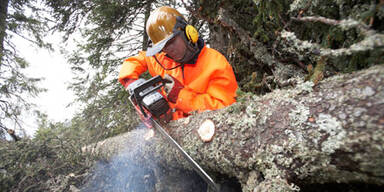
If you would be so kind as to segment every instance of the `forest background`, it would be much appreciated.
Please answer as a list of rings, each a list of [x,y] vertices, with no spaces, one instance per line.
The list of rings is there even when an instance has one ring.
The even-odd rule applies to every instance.
[[[94,0],[90,1],[66,0],[5,0],[0,3],[0,52],[1,56],[0,73],[0,143],[1,160],[0,165],[0,188],[6,191],[43,191],[68,190],[71,185],[80,187],[85,177],[83,176],[100,156],[81,151],[83,146],[132,130],[139,124],[138,119],[128,101],[128,96],[116,79],[119,68],[124,58],[148,47],[149,41],[145,33],[145,21],[154,8],[163,5],[167,5],[185,10],[187,19],[198,29],[208,45],[224,54],[233,66],[240,88],[238,92],[239,100],[245,94],[263,95],[278,89],[294,88],[300,81],[312,81],[315,85],[325,78],[344,73],[350,73],[368,68],[374,65],[383,64],[384,56],[384,0],[365,1],[361,0],[318,1],[300,0],[270,0],[266,1],[252,0],[220,1],[202,0],[167,1],[145,0],[141,1],[119,0]],[[28,66],[28,59],[20,56],[20,51],[13,41],[13,36],[21,36],[27,42],[41,48],[52,49],[53,45],[43,38],[49,33],[61,33],[64,46],[70,43],[76,45],[73,51],[60,50],[65,56],[73,72],[74,77],[69,88],[75,93],[76,99],[72,104],[82,106],[78,113],[67,122],[51,122],[47,115],[40,112],[25,98],[36,97],[45,89],[37,86],[41,79],[28,77],[20,71]],[[20,116],[25,109],[35,111],[39,128],[34,137],[30,138],[25,135]],[[67,183],[69,174],[78,175],[77,179]],[[11,136],[13,141],[7,140],[6,135]]]

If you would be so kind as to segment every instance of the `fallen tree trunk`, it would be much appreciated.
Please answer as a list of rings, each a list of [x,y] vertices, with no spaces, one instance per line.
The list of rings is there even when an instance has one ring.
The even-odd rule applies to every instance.
[[[299,84],[295,89],[278,90],[261,97],[249,96],[233,105],[221,110],[206,112],[183,119],[169,123],[167,127],[169,133],[202,167],[214,175],[219,174],[236,178],[240,182],[243,191],[293,191],[298,190],[300,186],[319,183],[367,183],[384,187],[384,65],[379,65],[366,70],[350,74],[337,76],[324,80],[314,87],[310,82]],[[188,164],[179,156],[175,155],[174,149],[163,142],[159,142],[154,145],[143,146],[143,150],[154,151],[160,163],[168,164],[176,167]],[[197,131],[201,123],[207,118],[215,122],[216,132],[211,142],[203,142],[199,137]],[[105,144],[107,148],[111,149],[111,145]]]

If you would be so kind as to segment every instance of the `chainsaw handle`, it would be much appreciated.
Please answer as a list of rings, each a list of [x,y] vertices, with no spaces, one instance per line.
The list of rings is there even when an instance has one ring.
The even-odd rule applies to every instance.
[[[156,75],[158,76],[153,77],[138,87],[133,90],[133,96],[136,101],[140,101],[146,96],[156,90],[162,88],[160,87],[164,86],[164,81],[160,75]],[[143,113],[144,117],[147,117],[147,115],[144,110],[142,105],[139,103],[138,103],[140,110]],[[145,90],[146,90],[146,92],[145,93],[141,95],[140,93]],[[155,84],[157,84],[156,86],[152,86]],[[150,88],[151,89],[147,90],[146,89]]]
[[[163,79],[163,84],[170,83],[172,83],[172,81],[168,79]]]
[[[162,76],[158,75],[154,77],[153,77],[138,87],[133,90],[134,94],[136,98],[142,98],[144,97],[155,90],[161,88],[163,85],[164,87],[164,80],[160,77]],[[161,83],[152,88],[142,95],[140,95],[140,92],[144,91],[145,89],[149,88],[155,84],[159,84],[157,83]]]

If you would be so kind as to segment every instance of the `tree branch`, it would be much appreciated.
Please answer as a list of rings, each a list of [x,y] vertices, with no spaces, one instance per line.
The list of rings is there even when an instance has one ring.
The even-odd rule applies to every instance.
[[[343,29],[345,30],[349,29],[356,28],[364,35],[372,35],[372,33],[377,33],[373,30],[371,30],[369,26],[365,24],[360,22],[353,19],[341,20],[336,20],[323,17],[319,16],[315,17],[316,16],[310,16],[306,17],[301,17],[297,18],[295,17],[291,17],[291,19],[295,21],[308,22],[319,22],[324,23],[330,25],[338,26]]]

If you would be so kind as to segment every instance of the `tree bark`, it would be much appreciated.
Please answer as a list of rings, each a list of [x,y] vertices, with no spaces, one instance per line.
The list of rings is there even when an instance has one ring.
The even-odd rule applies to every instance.
[[[4,40],[5,40],[7,24],[6,21],[8,10],[8,6],[9,0],[2,0],[0,3],[0,66],[1,66],[3,54],[4,54]]]
[[[147,50],[149,43],[149,38],[146,32],[146,22],[148,19],[150,15],[151,10],[151,6],[153,1],[147,1],[147,3],[145,5],[144,20],[143,37],[142,48],[143,50]]]
[[[366,70],[350,74],[340,75],[324,80],[314,87],[310,82],[301,83],[295,89],[278,90],[261,97],[250,95],[225,109],[201,113],[190,117],[169,123],[166,127],[169,133],[197,162],[213,176],[220,175],[237,178],[241,185],[243,191],[293,191],[298,190],[300,186],[319,183],[363,183],[384,186],[384,65],[379,65]],[[182,167],[188,165],[181,156],[175,155],[174,149],[161,139],[156,144],[140,146],[145,150],[153,152],[160,162],[177,167]],[[197,130],[205,119],[210,119],[215,123],[216,132],[212,142],[205,143],[198,137]],[[113,141],[118,145],[113,146],[109,143],[104,143],[104,149],[112,150],[124,145],[122,141]]]

